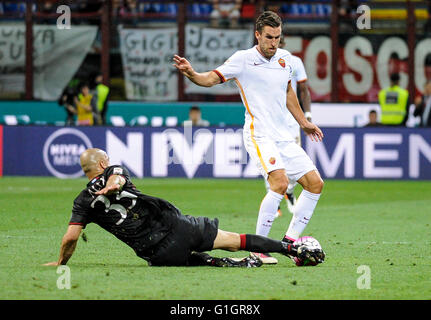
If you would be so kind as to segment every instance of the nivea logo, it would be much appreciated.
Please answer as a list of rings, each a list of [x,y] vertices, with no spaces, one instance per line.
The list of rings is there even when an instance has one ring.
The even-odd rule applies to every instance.
[[[83,175],[79,160],[80,154],[88,148],[92,148],[91,142],[85,134],[77,129],[69,128],[64,128],[59,130],[58,130],[51,134],[46,141],[43,150],[43,154],[44,162],[48,170],[55,176],[61,178],[72,178],[79,177]]]

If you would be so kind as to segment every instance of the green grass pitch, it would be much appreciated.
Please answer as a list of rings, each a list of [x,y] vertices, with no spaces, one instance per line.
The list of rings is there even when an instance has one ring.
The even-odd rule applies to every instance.
[[[146,262],[136,256],[130,248],[96,225],[90,223],[85,230],[88,241],[79,240],[75,253],[68,265],[71,271],[71,290],[58,290],[56,268],[40,266],[44,263],[57,260],[61,239],[67,227],[73,199],[87,183],[85,179],[63,180],[51,178],[20,178],[2,177],[0,181],[0,299],[254,299],[431,299],[431,182],[409,181],[349,181],[327,180],[314,216],[303,234],[317,237],[327,254],[326,262],[316,267],[297,267],[283,255],[274,254],[279,260],[279,265],[248,269],[201,267],[148,267]],[[187,214],[220,218],[220,229],[242,233],[254,233],[258,209],[265,192],[262,180],[152,179],[134,179],[135,185],[145,193],[169,200]],[[275,220],[269,237],[281,239],[290,221],[290,216],[283,201],[283,215]],[[358,266],[367,265],[371,271],[370,289],[358,289],[357,281],[364,273],[358,273]],[[213,251],[216,256],[246,256],[246,252]]]

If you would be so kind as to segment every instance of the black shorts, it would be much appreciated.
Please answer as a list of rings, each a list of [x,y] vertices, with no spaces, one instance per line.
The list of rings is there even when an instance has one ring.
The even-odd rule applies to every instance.
[[[174,226],[169,235],[164,238],[153,250],[153,254],[149,259],[149,265],[154,266],[187,266],[191,252],[194,251],[200,252],[212,250],[214,242],[218,232],[218,219],[216,218],[212,220],[206,217],[195,217],[187,215],[181,215]]]

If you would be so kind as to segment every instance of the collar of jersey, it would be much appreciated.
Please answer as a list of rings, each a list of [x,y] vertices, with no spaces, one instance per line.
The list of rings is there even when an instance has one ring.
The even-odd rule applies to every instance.
[[[90,186],[92,184],[100,178],[101,174],[97,176],[90,180],[87,184],[87,186]]]

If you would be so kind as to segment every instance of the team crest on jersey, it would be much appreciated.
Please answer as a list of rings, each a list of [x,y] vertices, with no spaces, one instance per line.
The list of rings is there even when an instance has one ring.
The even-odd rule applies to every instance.
[[[273,157],[272,156],[269,160],[269,163],[272,165],[274,165],[276,161],[277,160]]]
[[[286,66],[285,61],[285,60],[281,58],[278,60],[278,61],[280,65],[284,68],[285,68],[285,64]]]

